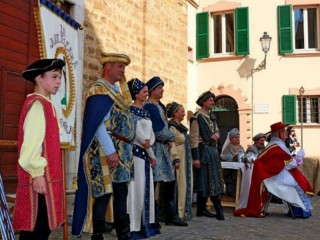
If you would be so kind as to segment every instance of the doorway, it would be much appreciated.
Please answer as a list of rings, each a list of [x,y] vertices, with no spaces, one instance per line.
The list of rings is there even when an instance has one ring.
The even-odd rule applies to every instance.
[[[238,106],[237,102],[231,97],[229,96],[218,96],[215,100],[215,106],[213,109],[215,116],[217,117],[217,121],[218,127],[220,131],[220,137],[218,141],[218,150],[220,154],[225,141],[227,137],[229,131],[234,128],[238,128],[239,130],[239,119]]]

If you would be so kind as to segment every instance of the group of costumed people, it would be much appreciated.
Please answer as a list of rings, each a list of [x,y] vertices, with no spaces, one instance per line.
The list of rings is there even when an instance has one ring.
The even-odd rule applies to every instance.
[[[303,149],[293,153],[291,146],[286,144],[288,137],[288,132],[291,132],[292,127],[288,127],[289,130],[285,130],[288,125],[278,122],[270,126],[271,130],[265,134],[260,133],[253,137],[254,144],[248,147],[246,152],[240,143],[240,134],[238,129],[233,129],[229,131],[227,138],[221,152],[221,157],[222,161],[232,161],[244,163],[246,167],[243,169],[241,189],[239,204],[234,212],[234,216],[251,217],[264,217],[266,213],[266,204],[271,195],[277,197],[272,201],[283,201],[287,202],[292,210],[288,212],[288,215],[294,217],[308,218],[311,214],[311,198],[313,195],[313,191],[306,177],[301,173],[297,167],[303,165],[303,159],[305,154]],[[224,169],[224,178],[226,186],[226,194],[235,195],[236,170]],[[268,143],[265,148],[264,143],[268,137]]]
[[[232,130],[228,136],[229,141],[220,156],[218,150],[218,142],[220,135],[216,117],[212,111],[215,95],[209,90],[200,95],[196,102],[200,108],[190,119],[190,130],[182,124],[185,116],[185,109],[180,103],[172,102],[165,107],[161,102],[164,91],[164,81],[158,77],[153,77],[146,83],[136,78],[126,82],[124,75],[126,66],[130,64],[130,58],[125,54],[103,53],[100,60],[103,68],[101,77],[92,84],[86,95],[83,119],[82,137],[72,225],[72,235],[81,237],[83,232],[92,232],[91,240],[102,240],[106,222],[111,220],[116,231],[118,239],[136,239],[147,238],[160,233],[161,226],[159,222],[162,209],[165,225],[188,226],[187,220],[192,218],[191,204],[193,192],[197,194],[196,217],[208,217],[225,220],[220,198],[224,192],[224,182],[221,160],[237,159],[236,155],[245,150],[239,147],[239,132]],[[64,217],[62,204],[63,182],[58,120],[49,96],[56,93],[61,83],[61,70],[65,64],[61,59],[41,59],[28,66],[22,75],[27,80],[35,84],[34,93],[28,95],[22,110],[19,126],[18,184],[13,226],[15,230],[20,230],[20,239],[48,239],[52,230],[62,225]],[[246,207],[237,209],[234,216],[247,216],[262,217],[262,209],[266,201],[266,194],[269,192],[292,204],[303,217],[311,216],[310,198],[312,190],[307,180],[296,167],[302,164],[304,155],[303,149],[299,151],[293,157],[284,142],[286,137],[285,126],[281,123],[271,124],[271,139],[267,147],[263,150],[265,135],[258,135],[254,137],[255,144],[249,148],[258,155],[253,168],[249,196]],[[208,198],[212,201],[216,214],[209,211],[206,206]]]
[[[192,218],[192,194],[194,188],[198,193],[198,203],[197,216],[215,217],[220,220],[224,219],[223,211],[220,200],[223,189],[222,171],[217,146],[219,132],[214,115],[210,111],[214,103],[214,93],[206,92],[200,96],[197,102],[201,109],[192,117],[190,135],[188,135],[188,128],[181,124],[185,116],[185,109],[181,104],[173,102],[165,106],[159,101],[163,98],[164,88],[164,81],[156,76],[145,83],[136,78],[126,82],[124,76],[125,68],[132,60],[125,54],[102,54],[100,61],[103,67],[102,75],[90,88],[87,93],[84,111],[82,138],[78,174],[78,188],[75,195],[72,234],[79,237],[85,232],[92,232],[92,239],[103,239],[106,220],[112,222],[119,239],[136,239],[147,238],[160,233],[160,220],[164,221],[166,225],[183,226],[188,226],[187,221]],[[214,203],[217,214],[212,213],[206,209],[206,201],[209,196]],[[197,169],[195,173],[195,184],[193,188],[193,168]],[[118,81],[122,92],[117,85]]]

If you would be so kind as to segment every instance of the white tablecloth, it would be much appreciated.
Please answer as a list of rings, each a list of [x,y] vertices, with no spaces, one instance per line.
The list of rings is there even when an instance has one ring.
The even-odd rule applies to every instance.
[[[238,204],[236,207],[236,209],[246,208],[248,200],[250,187],[251,183],[251,179],[253,167],[253,164],[248,164],[249,168],[247,170],[244,163],[238,162],[226,162],[222,161],[221,164],[223,169],[237,169],[235,170],[241,169],[242,176],[241,181],[241,186],[239,199]]]

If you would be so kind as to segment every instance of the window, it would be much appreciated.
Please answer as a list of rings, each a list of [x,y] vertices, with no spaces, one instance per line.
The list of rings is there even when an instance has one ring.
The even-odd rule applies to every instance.
[[[234,31],[234,15],[233,13],[229,13],[227,14],[214,15],[212,16],[213,24],[213,54],[217,54],[232,53],[234,52],[234,38],[235,40]]]
[[[308,52],[317,51],[319,43],[318,36],[318,13],[319,9],[315,7],[292,7],[292,5],[286,5],[282,6],[278,6],[278,20],[279,42],[279,53],[281,54],[297,52]]]
[[[314,50],[318,47],[317,32],[317,9],[315,8],[294,8],[293,13],[294,25],[293,29],[294,33],[293,35],[294,39],[294,46],[295,50]]]
[[[197,59],[208,58],[209,56],[220,55],[249,55],[249,30],[248,7],[240,7],[228,12],[216,14],[210,14],[207,12],[198,13],[196,21],[197,31],[196,29],[197,34],[196,53]]]
[[[303,97],[302,100],[302,108],[301,107],[301,99],[299,96],[298,99],[297,104],[298,114],[297,118],[299,123],[301,123],[301,108],[302,110],[302,113],[303,123],[307,123],[311,124],[316,123],[314,124],[319,124],[319,105],[320,97],[316,96],[312,96],[310,97]]]
[[[300,96],[290,95],[287,95],[283,96],[283,122],[287,124],[292,124],[301,123],[301,116],[302,118],[303,123],[310,124],[319,124],[320,122],[320,113],[319,109],[320,105],[319,106],[320,100],[320,96],[306,96],[302,98],[302,106],[301,103],[301,98]]]

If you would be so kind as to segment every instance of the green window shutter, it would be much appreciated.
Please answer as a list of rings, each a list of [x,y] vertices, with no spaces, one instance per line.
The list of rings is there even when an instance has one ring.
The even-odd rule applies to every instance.
[[[293,42],[292,33],[292,5],[285,5],[281,6],[278,6],[278,26],[279,46],[279,54],[290,53],[294,52],[293,51],[293,45],[292,40]]]
[[[196,51],[197,51],[196,55],[197,59],[208,58],[209,56],[209,13],[207,12],[201,12],[203,13],[198,13],[196,16],[196,38]]]
[[[284,95],[283,98],[283,123],[286,124],[296,124],[296,96],[294,95]]]
[[[235,36],[236,42],[236,52],[235,50],[236,55],[248,55],[249,53],[249,18],[248,7],[242,7],[240,8],[236,8],[235,11],[236,38]]]

